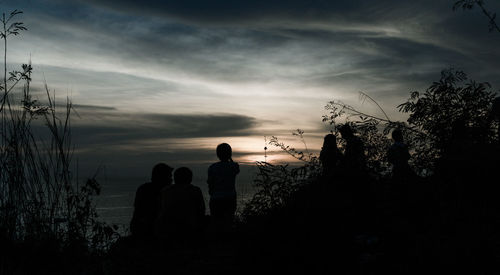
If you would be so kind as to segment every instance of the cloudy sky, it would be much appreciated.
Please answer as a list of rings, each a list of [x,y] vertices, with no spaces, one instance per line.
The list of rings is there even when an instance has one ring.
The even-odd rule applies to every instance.
[[[470,11],[452,11],[453,0],[426,0],[412,1],[390,0],[348,0],[342,1],[310,0],[260,0],[242,1],[220,0],[145,1],[81,0],[0,1],[3,13],[16,9],[24,11],[18,18],[30,29],[9,41],[9,68],[13,69],[31,59],[34,67],[34,92],[42,97],[43,81],[62,99],[69,95],[79,114],[72,119],[77,152],[83,166],[105,165],[113,173],[146,173],[155,162],[164,161],[173,165],[204,165],[215,160],[214,148],[219,142],[229,142],[233,147],[236,162],[249,163],[263,159],[264,136],[276,135],[292,146],[302,146],[290,133],[296,128],[304,129],[306,141],[311,149],[320,149],[322,136],[329,130],[321,121],[326,103],[331,100],[341,100],[378,116],[375,107],[359,102],[359,91],[365,92],[378,101],[392,119],[405,119],[394,107],[406,99],[411,91],[424,89],[439,78],[440,70],[452,67],[463,70],[474,80],[491,82],[495,90],[499,88],[500,33],[488,32],[488,22],[478,9]],[[486,8],[500,13],[500,2],[486,0]],[[280,160],[278,149],[271,149],[269,160]]]

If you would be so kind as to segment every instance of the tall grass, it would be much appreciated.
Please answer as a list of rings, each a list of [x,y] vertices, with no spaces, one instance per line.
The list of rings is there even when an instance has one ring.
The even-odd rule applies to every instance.
[[[39,99],[34,97],[31,92],[31,77],[33,70],[31,64],[23,64],[20,71],[7,72],[8,39],[28,29],[21,22],[13,22],[22,11],[14,11],[8,15],[3,14],[0,23],[2,27],[1,38],[4,42],[4,78],[0,87],[2,92],[0,111],[0,218],[0,234],[11,240],[23,242],[28,239],[52,239],[62,244],[81,243],[85,247],[100,250],[106,247],[116,235],[115,229],[99,221],[91,197],[100,193],[100,187],[95,178],[88,179],[83,184],[79,182],[76,166],[72,164],[74,147],[72,143],[71,120],[73,107],[70,100],[66,99],[65,105],[61,109],[57,107],[55,94],[51,93],[47,85],[45,85],[45,95]]]

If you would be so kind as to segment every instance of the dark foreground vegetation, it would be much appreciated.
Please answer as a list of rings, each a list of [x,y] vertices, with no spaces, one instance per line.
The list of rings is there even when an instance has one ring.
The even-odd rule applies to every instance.
[[[302,161],[304,165],[297,167],[258,163],[259,171],[254,181],[258,191],[242,212],[232,230],[218,231],[208,222],[201,238],[188,234],[172,234],[169,242],[155,241],[145,242],[129,237],[120,238],[104,259],[106,271],[112,274],[137,273],[170,274],[247,274],[270,272],[278,274],[419,274],[431,272],[444,273],[497,274],[499,270],[500,242],[498,187],[494,172],[499,163],[498,101],[487,84],[467,80],[464,73],[453,70],[442,71],[441,79],[433,84],[423,93],[413,92],[408,101],[399,106],[400,110],[409,113],[408,122],[395,122],[386,117],[380,118],[361,113],[353,108],[339,102],[331,102],[326,106],[330,113],[323,119],[333,125],[335,140],[338,147],[333,164],[324,155],[328,153],[326,142],[319,157],[288,147],[275,138],[271,142]],[[398,170],[388,133],[398,131],[402,136],[393,135],[394,139],[407,141],[411,154],[408,167]],[[352,143],[355,138],[355,146],[363,146],[364,150],[354,158]],[[345,130],[347,124],[354,131],[354,137],[349,137]],[[297,136],[302,137],[303,132],[298,130]]]
[[[100,188],[96,180],[91,178],[82,182],[77,176],[76,166],[72,160],[73,146],[71,142],[71,116],[72,106],[69,99],[62,108],[55,101],[55,97],[46,87],[46,98],[36,99],[32,97],[30,88],[32,69],[31,64],[23,64],[20,71],[7,72],[7,58],[8,40],[26,30],[24,24],[16,20],[21,12],[15,11],[9,14],[3,14],[0,20],[0,38],[4,42],[3,79],[0,85],[1,98],[0,107],[0,274],[48,274],[97,273],[101,270],[100,263],[105,252],[117,235],[114,228],[98,220],[96,210],[91,197],[99,194]]]
[[[34,101],[29,94],[31,65],[23,65],[22,71],[12,72],[8,79],[6,70],[2,86],[0,176],[0,274],[251,274],[269,272],[284,274],[400,274],[441,273],[498,274],[500,263],[500,206],[497,170],[500,162],[499,100],[488,84],[469,81],[464,73],[450,69],[442,72],[441,78],[422,93],[413,92],[407,101],[397,108],[410,116],[406,122],[392,121],[388,116],[378,117],[364,113],[340,102],[332,101],[326,107],[329,113],[323,120],[331,125],[339,158],[327,167],[324,158],[290,148],[275,138],[271,142],[304,163],[299,167],[258,163],[259,171],[254,182],[259,191],[244,208],[231,229],[217,230],[207,217],[206,228],[197,236],[179,233],[161,241],[139,239],[129,236],[119,237],[114,228],[99,221],[91,197],[99,194],[99,185],[93,178],[81,183],[71,171],[70,101],[61,118],[49,92],[45,102]],[[393,143],[388,135],[398,129],[411,154],[405,173],[396,172],[387,153]],[[2,40],[25,29],[21,23],[12,24],[9,20],[16,16],[15,12],[3,18]],[[353,158],[349,143],[354,140],[361,145],[362,153]],[[354,135],[350,140],[342,130],[348,124]],[[23,84],[21,95],[14,95],[15,88]],[[45,130],[33,131],[39,125],[45,125]],[[369,96],[363,94],[363,99],[375,103]],[[302,130],[295,134],[302,138]]]

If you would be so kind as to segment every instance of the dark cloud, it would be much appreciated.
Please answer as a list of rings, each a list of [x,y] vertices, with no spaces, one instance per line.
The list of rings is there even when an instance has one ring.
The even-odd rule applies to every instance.
[[[139,145],[140,142],[146,142],[151,140],[214,137],[242,136],[251,134],[258,124],[255,118],[246,116],[230,114],[199,114],[195,115],[181,114],[131,114],[120,112],[113,112],[109,113],[96,113],[92,114],[86,113],[80,116],[83,118],[81,122],[73,121],[72,133],[75,138],[75,142],[84,148],[99,145],[124,145],[132,148]],[[89,120],[93,120],[93,124],[84,123]]]
[[[335,18],[362,18],[367,21],[377,20],[387,15],[403,17],[408,14],[391,12],[395,9],[421,7],[435,3],[434,1],[419,1],[418,5],[415,3],[390,0],[377,1],[375,5],[373,1],[362,0],[336,1],[314,0],[246,0],[242,1],[220,0],[209,1],[197,0],[176,1],[172,0],[168,1],[152,0],[139,2],[131,0],[120,1],[114,0],[93,0],[92,3],[131,14],[143,14],[161,16],[172,16],[198,22],[217,22],[221,23],[236,22],[249,22],[263,20],[279,21],[283,19],[304,20],[316,21]]]
[[[114,107],[104,106],[88,105],[76,104],[72,104],[72,108],[73,107],[75,111],[81,110],[92,111],[111,111],[118,110]],[[60,104],[57,106],[61,107],[65,107],[68,105],[64,105]]]
[[[131,177],[142,175],[149,175],[151,167],[157,162],[166,162],[176,167],[183,166],[201,166],[216,161],[215,151],[216,141],[213,149],[207,149],[206,144],[186,143],[186,140],[201,138],[217,138],[221,141],[230,137],[240,137],[254,134],[259,123],[254,117],[232,114],[164,114],[142,113],[132,114],[122,112],[108,106],[76,105],[81,116],[72,118],[71,129],[71,143],[76,147],[73,156],[74,164],[78,163],[79,169],[83,177],[92,176],[101,166],[106,168],[107,172],[114,177],[120,176]],[[43,118],[38,118],[31,123],[35,136],[44,140],[46,145],[51,136]],[[234,152],[234,158],[242,158],[255,152]]]
[[[73,159],[77,162],[82,175],[89,176],[96,172],[101,165],[106,166],[113,177],[120,175],[135,176],[150,170],[154,163],[161,162],[166,162],[177,165],[198,165],[215,161],[216,157],[213,149],[207,149],[206,144],[186,143],[186,140],[201,138],[219,138],[221,142],[229,137],[247,136],[253,134],[259,123],[255,118],[240,115],[228,114],[199,114],[191,115],[169,114],[128,114],[101,106],[85,106],[80,109],[80,118],[73,117],[71,125],[71,142],[75,147]],[[50,141],[50,134],[48,129],[44,124],[43,117],[32,122],[32,127],[36,136],[46,141]],[[235,157],[240,157],[251,153],[235,152]]]
[[[306,12],[317,16],[330,10],[333,5],[327,1],[305,0],[279,1],[274,0],[236,1],[225,0],[205,1],[198,0],[176,1],[145,1],[140,4],[135,1],[117,1],[109,0],[107,1],[91,1],[96,4],[131,13],[143,13],[161,15],[174,15],[191,19],[198,21],[203,20],[226,22],[229,20],[245,20],[267,16],[272,13],[274,16],[287,14],[292,15],[297,13],[297,11]]]

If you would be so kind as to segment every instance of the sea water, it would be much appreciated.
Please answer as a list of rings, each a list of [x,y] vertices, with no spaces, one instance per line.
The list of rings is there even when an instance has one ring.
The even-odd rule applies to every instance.
[[[100,195],[95,197],[96,205],[100,220],[113,225],[118,225],[120,234],[128,234],[130,221],[133,213],[133,205],[137,188],[142,184],[148,181],[148,176],[126,177],[117,177],[109,176],[107,179],[101,182],[102,191]],[[251,199],[256,190],[253,185],[253,180],[255,176],[256,167],[241,167],[241,172],[237,177],[236,184],[238,208],[237,211],[241,211],[247,201]],[[206,209],[206,214],[209,214],[208,200],[209,202],[208,187],[205,174],[199,172],[194,174],[192,184],[199,187],[202,191],[204,197]]]

